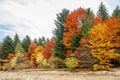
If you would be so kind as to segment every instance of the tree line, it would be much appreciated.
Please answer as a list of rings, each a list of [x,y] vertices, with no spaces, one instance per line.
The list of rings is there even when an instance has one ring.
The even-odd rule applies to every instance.
[[[91,66],[93,70],[109,70],[111,66],[120,64],[120,36],[120,9],[118,5],[113,11],[111,15],[109,14],[107,9],[105,5],[101,2],[100,6],[99,7],[96,16],[90,8],[85,9],[81,7],[75,10],[70,12],[68,9],[63,9],[59,14],[58,12],[57,17],[55,21],[55,26],[56,26],[53,31],[54,36],[49,40],[50,39],[45,39],[44,37],[39,39],[35,39],[32,42],[29,36],[26,36],[21,42],[17,34],[15,36],[13,41],[8,35],[5,39],[4,38],[1,49],[2,53],[1,57],[4,59],[9,58],[11,59],[12,55],[9,53],[15,54],[14,58],[11,61],[11,63],[18,63],[17,62],[16,60],[19,60],[20,54],[17,53],[24,53],[22,57],[24,57],[23,59],[28,61],[35,67],[43,67],[48,68],[52,67],[57,68],[63,67],[74,68],[91,68]],[[13,68],[14,67],[16,66],[13,64]]]

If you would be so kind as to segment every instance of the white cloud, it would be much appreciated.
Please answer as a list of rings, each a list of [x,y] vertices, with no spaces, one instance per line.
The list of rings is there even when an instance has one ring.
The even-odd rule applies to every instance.
[[[53,18],[54,14],[53,16],[54,11],[50,5],[49,4],[45,5],[44,1],[43,3],[32,4],[24,5],[19,4],[21,5],[16,5],[16,3],[14,2],[10,2],[9,5],[5,5],[1,6],[4,8],[0,9],[0,22],[4,24],[8,24],[12,26],[11,28],[12,28],[15,33],[17,32],[18,34],[22,36],[29,35],[33,38],[38,37],[44,36],[47,37],[51,37],[52,35],[51,31],[52,31],[54,25],[50,24],[53,23]]]
[[[101,1],[103,1],[108,8],[112,9],[108,3],[108,2],[104,0],[1,0],[0,3],[0,23],[10,25],[11,29],[12,29],[12,33],[9,35],[13,34],[18,33],[22,39],[25,35],[28,35],[33,38],[37,37],[36,38],[44,36],[50,38],[52,35],[52,30],[54,29],[55,25],[54,26],[54,21],[56,18],[56,14],[60,12],[63,8],[67,8],[67,9],[71,10],[71,11],[80,7],[86,8],[90,7],[96,14],[99,5]]]

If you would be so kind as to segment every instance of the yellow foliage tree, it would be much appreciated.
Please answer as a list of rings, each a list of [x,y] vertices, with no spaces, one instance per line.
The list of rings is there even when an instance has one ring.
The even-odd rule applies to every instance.
[[[16,53],[16,56],[12,58],[10,62],[10,66],[11,68],[15,68],[17,64],[22,63],[24,60],[24,54],[19,51],[20,52]]]
[[[112,47],[114,47],[112,43],[112,41],[111,36],[110,38],[108,33],[110,32],[106,29],[108,29],[106,25],[104,24],[99,24],[95,26],[89,31],[89,43],[88,47],[91,49],[91,53],[93,56],[97,61],[97,63],[93,65],[93,70],[109,70],[110,66],[113,66],[109,63],[112,61],[110,60],[114,58],[115,54],[114,55],[115,49]]]
[[[35,66],[39,66],[37,65],[41,64],[41,62],[42,62],[44,58],[43,54],[44,48],[42,46],[38,46],[34,51],[33,55],[32,53],[31,63],[35,65]]]

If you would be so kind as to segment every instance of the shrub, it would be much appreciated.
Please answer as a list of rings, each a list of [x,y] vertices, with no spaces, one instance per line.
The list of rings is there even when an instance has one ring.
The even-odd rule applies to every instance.
[[[17,54],[16,52],[16,56],[10,61],[11,68],[15,68],[16,65],[24,61],[23,55],[24,57],[23,53],[19,52]]]
[[[14,57],[10,62],[10,66],[11,68],[15,68],[15,67],[17,63],[18,57]]]
[[[3,70],[3,66],[0,65],[0,71]]]
[[[30,62],[26,61],[18,64],[16,64],[18,65],[14,68],[18,70],[19,69],[26,69],[31,68]]]
[[[73,69],[78,67],[79,61],[75,56],[69,56],[69,57],[65,59],[65,63],[68,68]]]
[[[92,66],[96,61],[93,57],[91,53],[90,54],[90,49],[87,47],[82,47],[81,46],[80,51],[76,51],[75,54],[76,55],[78,60],[79,60],[79,67],[82,68],[92,68]]]
[[[51,68],[51,65],[49,64],[47,59],[43,59],[41,63],[41,67],[44,68],[48,68],[46,69]]]
[[[8,70],[6,71],[11,70],[10,63],[4,63],[3,70],[5,71]]]
[[[62,58],[55,57],[51,57],[48,62],[51,66],[51,68],[59,68],[64,67],[64,60],[60,59]]]

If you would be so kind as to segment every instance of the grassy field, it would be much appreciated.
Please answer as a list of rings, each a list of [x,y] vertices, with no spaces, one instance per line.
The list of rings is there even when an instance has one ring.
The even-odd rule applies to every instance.
[[[84,71],[83,70],[81,71],[72,71],[56,70],[51,70],[35,69],[30,69],[22,70],[6,71],[0,71],[0,80],[120,80],[120,68],[115,68],[117,69],[112,69],[109,71],[86,71],[88,70]]]

